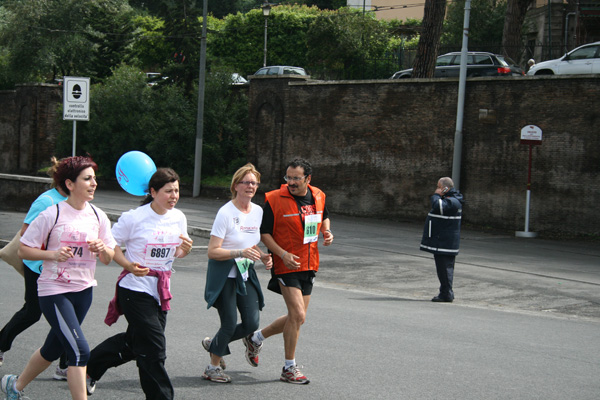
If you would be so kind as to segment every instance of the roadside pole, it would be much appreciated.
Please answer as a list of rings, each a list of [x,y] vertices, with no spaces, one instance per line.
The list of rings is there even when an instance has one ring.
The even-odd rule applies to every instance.
[[[463,36],[461,52],[461,57],[459,77],[459,84],[458,99],[454,148],[452,170],[452,178],[455,188],[460,189],[460,179],[462,152],[462,137],[464,110],[466,83],[467,61],[470,11],[471,0],[466,0],[465,5],[463,29]]]
[[[526,196],[525,224],[524,231],[516,231],[514,236],[525,238],[534,238],[538,236],[537,233],[529,231],[530,212],[531,190],[531,180],[532,158],[532,147],[535,145],[540,145],[542,140],[542,130],[538,127],[534,125],[528,125],[521,129],[521,144],[528,145],[529,147],[528,172],[528,178]]]

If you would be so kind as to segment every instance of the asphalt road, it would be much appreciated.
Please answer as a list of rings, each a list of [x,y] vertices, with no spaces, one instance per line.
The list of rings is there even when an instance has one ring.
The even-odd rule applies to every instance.
[[[226,357],[232,384],[217,384],[200,379],[209,357],[200,344],[203,337],[214,335],[218,327],[217,311],[207,310],[203,298],[206,268],[206,233],[219,206],[225,201],[183,198],[179,206],[188,217],[196,243],[192,256],[178,261],[172,283],[174,297],[167,327],[168,351],[167,367],[179,399],[223,398],[408,399],[598,399],[600,391],[600,250],[597,243],[548,241],[463,231],[455,278],[456,301],[450,305],[430,302],[438,284],[431,256],[418,250],[421,225],[333,216],[334,245],[322,249],[321,267],[305,324],[302,329],[296,360],[312,383],[298,386],[282,383],[278,379],[283,361],[282,337],[268,338],[260,356],[260,366],[254,369],[244,360],[242,343],[232,343],[232,355]],[[125,328],[124,320],[109,328],[102,323],[119,269],[114,263],[107,267],[99,265],[96,273],[99,284],[94,293],[95,299],[83,327],[91,347]],[[143,399],[136,366],[132,363],[107,372],[91,399]],[[42,320],[17,338],[0,373],[19,373],[47,333],[48,325]],[[0,319],[6,321],[22,304],[22,279],[4,263],[0,263]],[[66,382],[52,381],[50,368],[28,387],[25,394],[34,400],[69,399]],[[118,192],[99,193],[94,203],[115,217],[122,211],[137,206],[131,197]],[[281,297],[265,290],[266,306],[261,315],[262,326],[286,311]],[[0,239],[10,239],[25,215],[0,211]],[[259,276],[265,289],[269,273],[260,269]]]

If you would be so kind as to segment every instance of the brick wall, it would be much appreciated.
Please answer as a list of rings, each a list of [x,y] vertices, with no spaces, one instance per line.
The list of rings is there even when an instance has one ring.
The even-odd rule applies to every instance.
[[[251,80],[249,92],[250,105],[249,160],[255,163],[263,175],[261,189],[270,190],[281,184],[286,162],[295,157],[306,157],[314,166],[313,184],[326,190],[330,210],[341,213],[393,219],[422,220],[428,210],[428,197],[434,190],[439,177],[451,175],[455,132],[458,80],[418,80],[343,82],[318,82],[284,78],[257,78]],[[533,147],[530,230],[550,234],[599,234],[600,218],[595,200],[600,193],[600,77],[576,77],[472,79],[467,82],[463,134],[461,189],[467,199],[464,221],[477,226],[524,230],[528,156],[528,146],[520,145],[519,138],[521,128],[532,123],[543,129],[543,145]]]
[[[54,153],[56,137],[59,130],[60,117],[57,113],[59,108],[62,104],[62,88],[57,85],[41,84],[29,84],[25,85],[18,85],[14,91],[0,91],[0,172],[9,173],[35,173],[38,169],[49,165],[49,159]]]
[[[281,78],[268,76],[252,78],[249,90],[249,161],[255,163],[263,175],[261,190],[270,190],[281,184],[286,163],[297,156],[309,159],[315,168],[313,183],[328,194],[328,205],[333,212],[390,219],[422,221],[428,208],[428,199],[439,177],[451,175],[456,118],[458,80],[398,80],[317,82],[298,77]],[[520,129],[533,123],[543,129],[543,144],[533,148],[530,230],[543,234],[598,235],[600,222],[596,201],[600,194],[600,77],[581,76],[577,77],[478,78],[467,81],[463,134],[461,189],[467,199],[464,221],[475,226],[519,230],[524,229],[528,147],[519,144]],[[0,172],[34,174],[39,167],[48,165],[60,121],[57,111],[62,102],[62,90],[55,85],[31,85],[0,93]]]

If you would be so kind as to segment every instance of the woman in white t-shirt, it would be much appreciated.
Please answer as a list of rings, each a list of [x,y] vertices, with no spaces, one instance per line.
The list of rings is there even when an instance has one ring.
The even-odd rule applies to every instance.
[[[128,322],[127,331],[107,339],[92,350],[87,371],[89,376],[88,393],[93,393],[97,382],[109,368],[118,366],[135,359],[139,370],[140,383],[147,399],[172,399],[174,395],[173,387],[164,365],[166,357],[166,343],[165,332],[167,312],[170,308],[170,278],[174,259],[186,257],[192,250],[192,241],[187,234],[187,221],[185,215],[175,207],[179,199],[179,176],[171,168],[159,168],[150,179],[148,194],[140,207],[122,214],[111,230],[117,243],[114,260],[124,268],[118,279],[115,299],[111,301],[105,322],[110,325],[116,321],[119,314],[124,314]],[[125,254],[120,246],[126,246]]]
[[[94,278],[97,258],[104,264],[109,264],[113,258],[115,242],[110,229],[110,222],[105,213],[90,204],[97,186],[95,174],[97,166],[90,158],[77,156],[61,160],[53,177],[58,186],[68,195],[67,200],[47,208],[32,222],[21,239],[19,254],[21,258],[31,260],[43,260],[43,268],[37,283],[40,308],[52,328],[43,346],[34,353],[20,376],[7,375],[2,378],[2,390],[11,398],[21,398],[23,389],[65,351],[68,357],[68,385],[73,399],[86,399],[86,365],[90,355],[89,347],[81,328],[81,324],[92,302],[92,287],[98,285]]]
[[[208,337],[202,341],[203,347],[210,352],[210,363],[205,370],[203,377],[213,382],[226,383],[232,380],[222,371],[225,367],[223,356],[230,354],[228,343],[245,338],[259,328],[259,312],[264,305],[264,299],[254,267],[254,261],[262,260],[268,270],[272,265],[272,256],[261,251],[257,245],[260,241],[260,226],[263,212],[261,207],[251,202],[258,188],[260,181],[260,174],[250,162],[234,174],[230,188],[232,199],[219,210],[214,222],[208,247],[208,265],[205,294],[209,309],[212,305],[218,310],[221,323],[220,329],[212,339]],[[237,313],[238,309],[241,317],[241,323],[237,324]]]

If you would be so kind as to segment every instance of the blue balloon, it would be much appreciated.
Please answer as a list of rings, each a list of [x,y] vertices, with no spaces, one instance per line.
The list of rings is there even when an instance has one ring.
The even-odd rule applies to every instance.
[[[116,176],[121,187],[127,192],[136,196],[143,196],[149,192],[149,180],[157,169],[152,159],[144,153],[139,151],[131,151],[122,155],[118,161],[116,167]]]

